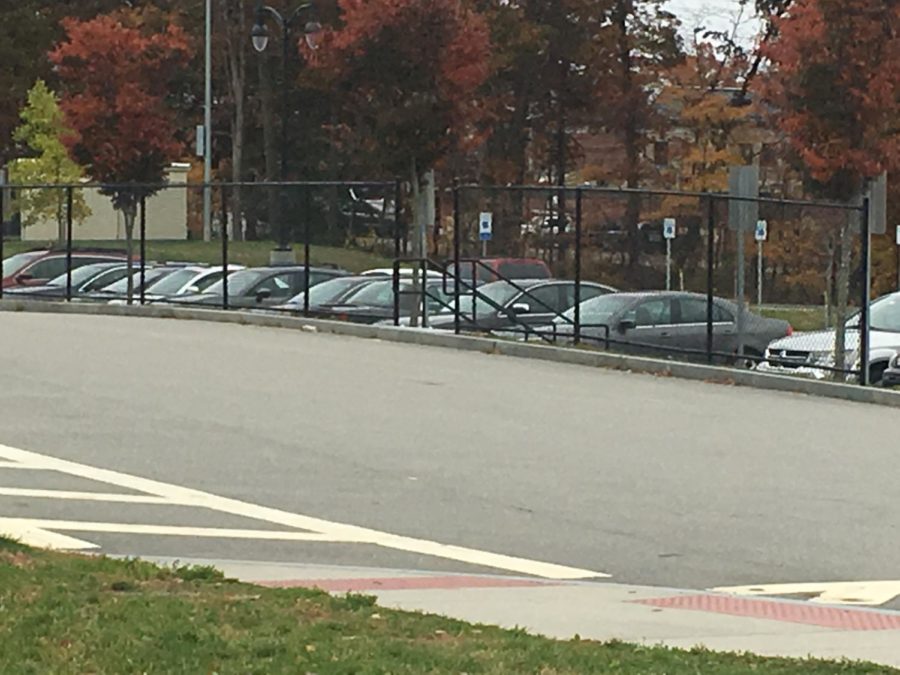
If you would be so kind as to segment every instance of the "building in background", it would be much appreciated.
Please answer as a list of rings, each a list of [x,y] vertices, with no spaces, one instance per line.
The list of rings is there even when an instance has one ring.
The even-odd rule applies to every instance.
[[[160,191],[146,201],[146,226],[147,240],[184,240],[188,238],[188,190],[183,187],[170,187]],[[85,201],[91,212],[82,223],[74,225],[73,239],[86,241],[108,241],[125,239],[124,219],[121,213],[113,208],[111,200],[96,189],[81,190]],[[21,235],[23,241],[47,242],[57,240],[57,222],[52,219],[43,219],[24,228]],[[170,166],[166,174],[166,181],[171,184],[186,184],[190,165],[177,163]],[[134,237],[138,237],[138,225],[136,224]]]

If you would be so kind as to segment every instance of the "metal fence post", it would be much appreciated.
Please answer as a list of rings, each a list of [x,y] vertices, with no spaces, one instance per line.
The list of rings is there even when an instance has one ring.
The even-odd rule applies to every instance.
[[[222,309],[228,309],[228,259],[229,255],[228,246],[228,190],[223,183],[221,188],[222,192]]]
[[[5,246],[4,242],[5,234],[5,194],[6,190],[5,169],[0,169],[0,262],[5,258]],[[0,283],[0,300],[3,296],[3,292],[2,283]]]
[[[401,184],[399,180],[395,181],[394,202],[394,255],[395,259],[401,258],[401,225],[400,214],[401,208],[400,204],[401,200]]]
[[[706,320],[707,324],[706,347],[707,362],[713,364],[714,330],[714,264],[715,242],[715,199],[710,194],[707,198],[707,284],[707,313]]]
[[[574,316],[574,342],[576,346],[581,343],[581,290],[582,277],[581,256],[581,247],[583,211],[583,193],[581,188],[576,188],[575,203],[575,250],[574,271],[575,275]]]
[[[140,271],[140,304],[144,306],[145,302],[146,261],[146,198],[142,195],[140,199],[140,243],[139,241],[140,249],[141,262]]]
[[[393,305],[392,311],[393,313],[393,326],[399,326],[400,310],[400,260],[398,256],[393,262],[392,277]]]
[[[223,275],[222,279],[223,285],[223,309],[229,309],[229,295],[228,290],[229,268],[229,246],[228,223],[228,199],[227,186],[223,183],[221,186],[221,230]],[[240,225],[236,220],[236,226]]]
[[[870,382],[870,374],[869,370],[870,360],[869,346],[870,342],[870,314],[871,292],[871,235],[870,226],[871,204],[869,196],[864,198],[862,207],[861,242],[862,267],[861,271],[862,281],[862,290],[860,320],[860,339],[859,343],[860,355],[860,370],[859,381],[862,386],[868,386]]]
[[[310,259],[311,255],[310,244],[310,236],[311,229],[310,225],[311,215],[311,188],[307,185],[304,190],[304,278],[304,293],[303,314],[305,318],[309,316],[310,267]],[[351,224],[352,222],[352,215],[356,209],[356,204],[352,202],[351,209]],[[339,205],[335,204],[336,210]]]
[[[72,298],[72,260],[73,238],[73,190],[72,186],[67,186],[66,191],[66,202],[67,206],[66,215],[66,300],[68,303]]]
[[[460,277],[461,271],[460,267],[461,227],[460,198],[460,188],[457,181],[454,181],[453,192],[453,225],[454,229],[453,236],[454,286],[454,331],[457,335],[461,333],[460,300]]]

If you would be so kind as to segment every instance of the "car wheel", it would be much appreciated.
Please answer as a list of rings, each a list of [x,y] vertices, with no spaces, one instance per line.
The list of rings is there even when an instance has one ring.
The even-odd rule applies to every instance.
[[[763,355],[754,349],[744,347],[744,356],[742,357],[735,356],[732,365],[735,367],[748,370],[752,370],[759,363],[763,356]]]
[[[888,365],[887,363],[876,363],[869,366],[869,384],[873,386],[882,386],[883,377]]]

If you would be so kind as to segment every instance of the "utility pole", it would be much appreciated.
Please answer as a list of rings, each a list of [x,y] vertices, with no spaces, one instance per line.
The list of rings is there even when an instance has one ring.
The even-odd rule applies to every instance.
[[[203,139],[204,160],[203,175],[204,186],[203,191],[203,241],[210,241],[212,236],[211,225],[211,194],[209,185],[211,181],[212,165],[212,74],[212,0],[206,0],[205,5],[205,65],[204,88],[204,116]]]

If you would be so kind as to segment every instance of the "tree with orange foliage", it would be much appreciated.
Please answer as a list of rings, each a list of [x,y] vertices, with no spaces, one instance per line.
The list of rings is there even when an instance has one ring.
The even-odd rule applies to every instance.
[[[866,181],[900,165],[900,4],[881,0],[795,0],[784,15],[774,21],[778,34],[766,52],[775,70],[768,95],[781,112],[781,124],[806,168],[812,190],[818,195],[845,201],[856,199],[864,189]],[[842,218],[835,224],[839,253],[836,311],[837,368],[843,368],[844,319],[848,302],[849,272],[853,243],[851,218]]]
[[[65,141],[74,160],[84,166],[92,179],[106,185],[100,191],[111,198],[114,207],[123,214],[128,258],[128,302],[133,297],[132,272],[134,222],[139,202],[158,191],[169,164],[182,156],[185,146],[177,127],[172,84],[187,64],[191,51],[189,40],[180,28],[170,25],[162,32],[148,32],[126,25],[113,15],[103,15],[88,21],[65,20],[66,39],[49,55],[64,89],[61,107],[73,132]]]

